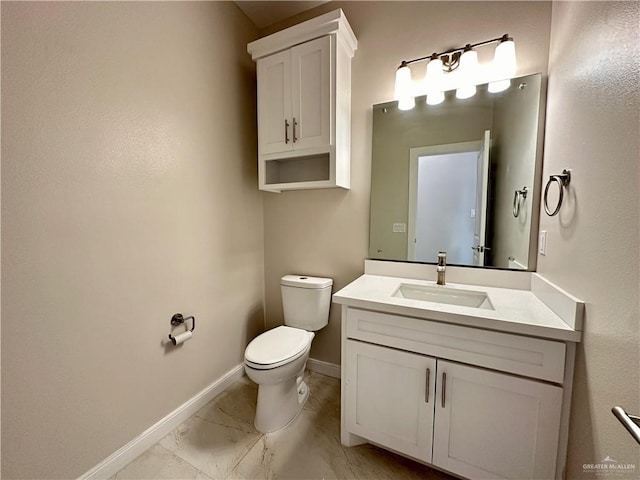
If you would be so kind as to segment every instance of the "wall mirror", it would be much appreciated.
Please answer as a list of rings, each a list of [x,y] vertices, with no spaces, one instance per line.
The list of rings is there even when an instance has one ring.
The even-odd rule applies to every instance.
[[[476,96],[463,100],[456,99],[454,91],[446,92],[446,100],[438,105],[427,105],[424,97],[416,97],[416,108],[406,111],[398,110],[396,101],[373,106],[370,240],[369,258],[436,264],[438,251],[447,251],[447,264],[527,270],[535,270],[541,180],[544,96],[541,73],[512,79],[510,88],[500,93],[489,93],[486,85],[479,85]]]

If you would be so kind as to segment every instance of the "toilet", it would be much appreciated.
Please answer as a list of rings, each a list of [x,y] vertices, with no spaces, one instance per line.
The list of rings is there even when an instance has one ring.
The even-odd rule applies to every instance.
[[[327,326],[331,299],[332,279],[297,275],[285,275],[280,281],[285,325],[277,327],[263,333],[251,341],[245,351],[245,370],[248,377],[258,385],[258,397],[254,424],[256,429],[263,433],[270,433],[281,429],[295,419],[309,396],[309,388],[303,380],[304,372],[315,331]]]

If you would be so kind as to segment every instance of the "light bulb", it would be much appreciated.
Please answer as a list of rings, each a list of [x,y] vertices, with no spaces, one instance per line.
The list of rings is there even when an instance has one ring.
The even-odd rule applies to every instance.
[[[515,44],[512,38],[505,36],[502,41],[497,46],[494,54],[493,67],[496,74],[496,79],[505,79],[514,77],[516,73],[517,67],[515,48]]]
[[[436,105],[442,103],[445,99],[445,95],[443,91],[438,91],[440,92],[436,92],[428,93],[426,99],[426,103],[429,105]]]
[[[456,97],[460,99],[464,99],[472,97],[476,93],[476,89],[478,66],[478,61],[477,52],[467,46],[460,59],[460,64],[458,71],[460,86],[456,92]]]
[[[506,90],[510,85],[510,78],[515,76],[517,68],[515,52],[515,45],[513,39],[504,34],[502,41],[498,45],[495,50],[493,64],[492,63],[493,76],[496,80],[489,82],[488,91],[494,93],[500,92]]]
[[[456,98],[461,99],[466,99],[472,97],[476,94],[476,86],[474,85],[468,85],[460,87],[456,90]]]
[[[488,85],[488,91],[492,93],[497,93],[505,90],[509,88],[511,83],[512,82],[508,79],[504,79],[506,80],[501,80],[490,82]]]
[[[442,60],[434,54],[431,60],[427,63],[425,79],[426,81],[426,89],[427,93],[441,91],[443,90],[444,77],[443,64]]]
[[[415,105],[415,100],[412,94],[413,92],[413,88],[410,68],[403,62],[401,66],[397,70],[395,84],[395,97],[398,102],[398,108],[401,110],[407,110],[412,109]]]
[[[415,98],[410,96],[409,97],[398,100],[398,109],[401,110],[410,110],[414,108],[415,106]]]
[[[443,63],[441,59],[434,53],[427,65],[426,70],[426,90],[427,94],[426,101],[427,105],[436,105],[441,103],[445,100],[444,89],[444,78]]]

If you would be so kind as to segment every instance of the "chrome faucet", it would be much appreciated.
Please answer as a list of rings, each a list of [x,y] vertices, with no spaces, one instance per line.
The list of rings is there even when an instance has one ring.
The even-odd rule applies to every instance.
[[[437,273],[437,285],[445,285],[446,261],[446,252],[441,250],[438,254]]]

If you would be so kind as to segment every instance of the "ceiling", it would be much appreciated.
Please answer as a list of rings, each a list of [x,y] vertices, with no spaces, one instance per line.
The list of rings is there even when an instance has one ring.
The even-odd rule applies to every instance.
[[[322,4],[327,3],[327,1],[248,1],[239,0],[234,2],[258,28],[263,28],[302,12],[310,9]]]

